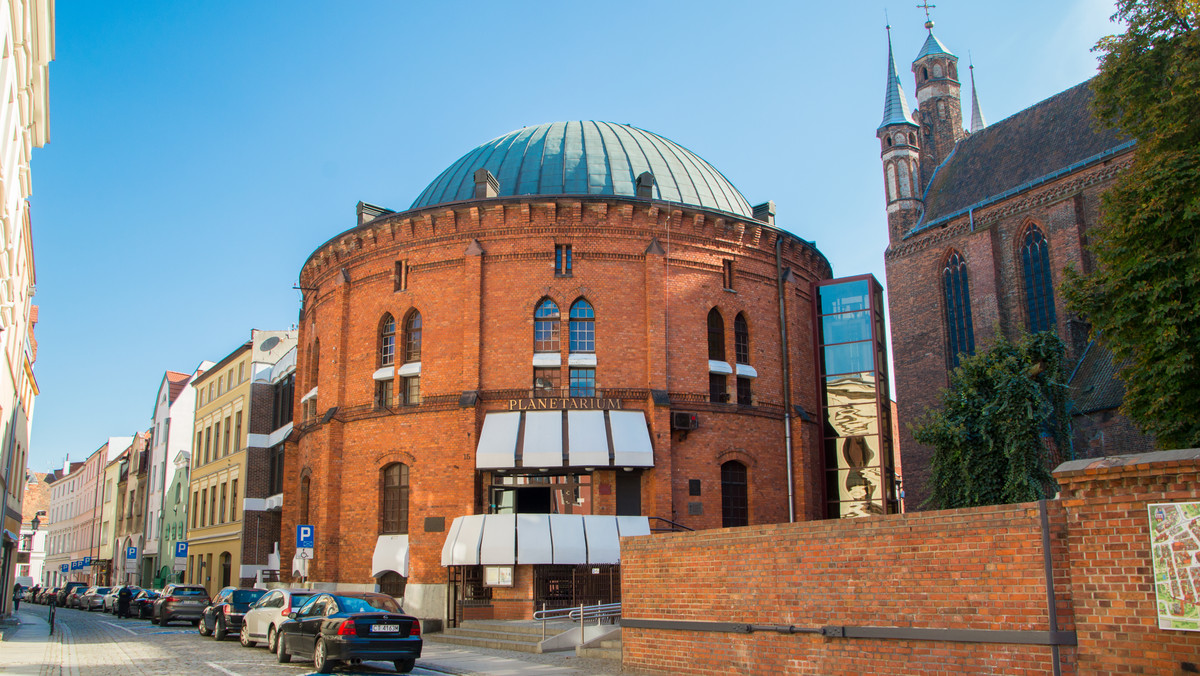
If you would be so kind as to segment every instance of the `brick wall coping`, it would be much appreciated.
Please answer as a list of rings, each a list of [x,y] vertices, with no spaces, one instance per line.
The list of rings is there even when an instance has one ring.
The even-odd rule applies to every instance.
[[[1140,454],[1121,455],[1069,461],[1058,466],[1053,472],[1053,476],[1060,481],[1069,481],[1078,477],[1138,473],[1149,471],[1156,472],[1172,467],[1200,466],[1200,449],[1178,449]]]

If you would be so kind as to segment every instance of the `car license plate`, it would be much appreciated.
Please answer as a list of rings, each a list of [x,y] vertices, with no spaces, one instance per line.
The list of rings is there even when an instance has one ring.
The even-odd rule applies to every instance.
[[[373,627],[373,631],[377,633],[399,633],[399,624],[375,624]]]

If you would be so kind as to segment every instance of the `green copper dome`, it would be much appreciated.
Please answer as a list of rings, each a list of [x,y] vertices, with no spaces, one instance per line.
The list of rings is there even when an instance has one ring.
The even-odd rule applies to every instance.
[[[687,149],[663,137],[629,125],[590,121],[573,121],[546,124],[520,129],[483,144],[466,154],[439,175],[412,204],[413,209],[474,198],[474,172],[481,168],[489,170],[498,180],[500,196],[539,195],[597,195],[636,196],[636,179],[643,172],[651,172],[655,179],[654,198],[752,217],[752,210],[743,195],[714,167]]]

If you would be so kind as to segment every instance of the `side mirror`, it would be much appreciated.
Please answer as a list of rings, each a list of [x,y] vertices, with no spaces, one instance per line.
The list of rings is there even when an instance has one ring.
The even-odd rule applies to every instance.
[[[295,620],[297,617],[298,613],[295,611],[289,613],[288,617],[291,619]]]

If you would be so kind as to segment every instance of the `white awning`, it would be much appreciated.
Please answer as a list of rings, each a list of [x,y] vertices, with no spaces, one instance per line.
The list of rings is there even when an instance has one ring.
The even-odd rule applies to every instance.
[[[477,448],[476,469],[556,468],[563,467],[654,467],[654,452],[645,415],[641,410],[546,410],[542,411],[507,411],[486,413]]]
[[[561,354],[557,352],[548,353],[534,353],[531,364],[535,367],[561,367]]]
[[[728,375],[733,373],[733,369],[727,362],[714,360],[709,360],[708,363],[710,373],[720,374],[724,374]]]
[[[421,362],[412,362],[401,365],[397,370],[396,376],[404,377],[415,376],[420,374],[421,370]]]
[[[373,373],[373,380],[377,381],[384,380],[392,380],[395,376],[395,370],[394,366],[385,366]]]
[[[515,468],[516,445],[521,416],[521,412],[497,412],[486,414],[477,449],[476,467],[481,469],[498,468]]]
[[[409,577],[409,558],[408,554],[409,542],[409,535],[379,535],[372,558],[372,576],[377,577],[389,571],[397,573],[403,577]]]
[[[654,467],[654,454],[644,415],[641,411],[610,411],[609,415],[614,454],[614,466],[625,467]]]
[[[301,403],[303,403],[314,397],[316,397],[318,392],[318,388],[314,387],[307,393],[301,397]]]
[[[620,562],[619,538],[650,534],[649,520],[644,516],[534,514],[470,515],[454,518],[442,551],[442,565],[584,564],[615,564]]]
[[[568,355],[568,366],[597,366],[597,356],[593,353],[574,353]]]
[[[757,371],[752,367],[745,364],[737,363],[736,366],[737,376],[740,377],[757,378]]]

